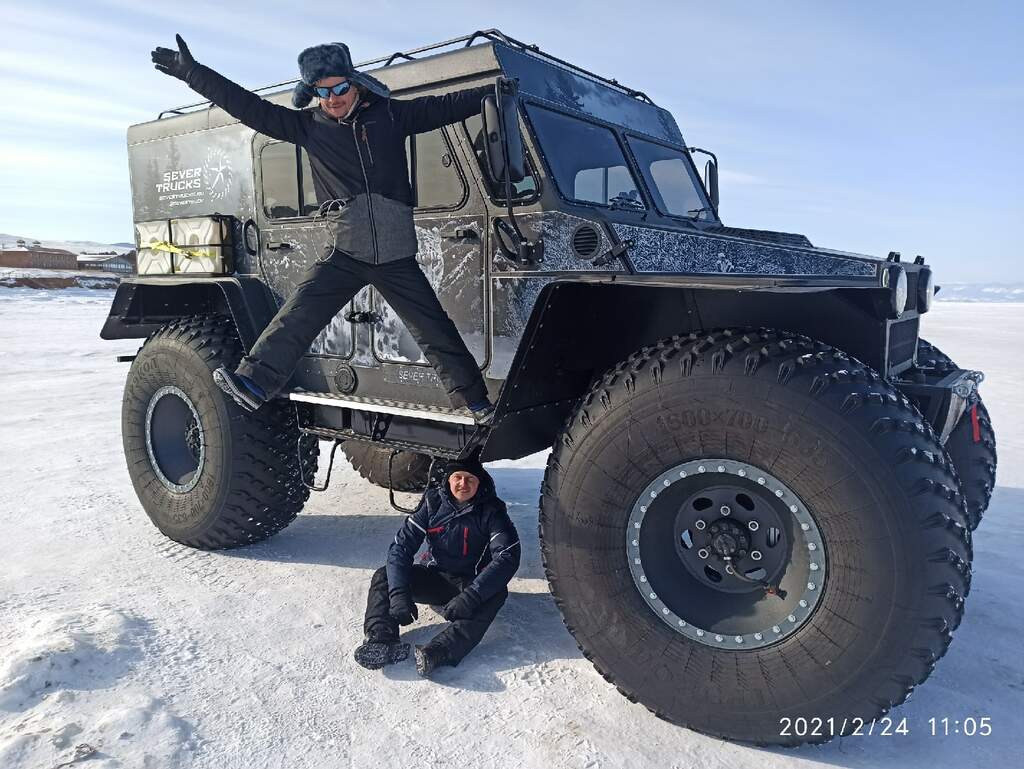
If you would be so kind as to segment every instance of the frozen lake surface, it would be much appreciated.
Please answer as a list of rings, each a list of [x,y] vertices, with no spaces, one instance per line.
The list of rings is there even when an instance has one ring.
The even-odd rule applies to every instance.
[[[128,366],[113,359],[139,347],[135,341],[103,342],[97,336],[113,294],[104,291],[0,289],[0,543],[0,768],[43,769],[73,760],[77,745],[85,767],[208,767],[212,769],[327,767],[695,767],[758,769],[825,767],[974,767],[1012,764],[1024,732],[1024,661],[1021,656],[1024,528],[1024,447],[1019,396],[1024,367],[1017,345],[1024,344],[1024,305],[942,302],[923,320],[924,335],[963,366],[987,372],[983,392],[999,439],[999,484],[975,542],[974,579],[963,623],[933,675],[895,715],[908,720],[910,735],[841,738],[821,747],[769,751],[726,743],[667,724],[619,695],[583,658],[560,619],[541,570],[536,522],[544,455],[490,466],[523,540],[523,562],[509,600],[480,647],[456,669],[443,669],[434,681],[419,680],[410,661],[378,673],[358,668],[350,654],[362,637],[361,622],[369,576],[380,564],[402,518],[389,509],[386,492],[361,480],[345,463],[336,468],[329,492],[313,496],[302,515],[276,538],[245,549],[214,553],[191,550],[161,537],[141,509],[127,475],[120,444],[120,398]],[[928,718],[991,717],[991,736],[930,736]],[[426,608],[406,639],[420,644],[436,630],[441,618]]]

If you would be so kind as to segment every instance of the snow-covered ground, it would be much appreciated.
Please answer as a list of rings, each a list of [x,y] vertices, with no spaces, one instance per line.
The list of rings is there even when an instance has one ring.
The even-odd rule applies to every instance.
[[[190,550],[166,540],[152,527],[135,498],[122,458],[119,429],[121,388],[127,368],[113,357],[136,350],[135,341],[103,342],[97,336],[112,294],[80,289],[52,290],[0,289],[0,767],[35,769],[82,763],[85,767],[426,767],[709,767],[727,769],[794,767],[975,767],[1012,764],[1024,733],[1020,550],[1024,547],[1024,442],[1017,398],[1023,371],[1017,346],[1024,344],[1024,304],[939,304],[924,322],[925,334],[962,365],[987,371],[983,390],[1000,439],[999,487],[976,539],[975,576],[964,623],[934,675],[897,714],[908,718],[910,735],[848,738],[797,750],[763,750],[726,743],[668,725],[620,696],[580,655],[548,594],[540,563],[536,531],[537,500],[544,456],[493,465],[500,494],[507,500],[524,543],[524,560],[508,602],[480,647],[456,669],[444,669],[433,682],[418,679],[410,663],[371,673],[353,663],[369,576],[380,563],[401,519],[388,508],[386,492],[362,481],[346,466],[336,468],[329,492],[315,496],[297,521],[272,540],[246,549],[213,554]],[[929,736],[928,718],[991,717],[991,736]],[[441,619],[426,609],[407,637],[420,643],[439,627]]]

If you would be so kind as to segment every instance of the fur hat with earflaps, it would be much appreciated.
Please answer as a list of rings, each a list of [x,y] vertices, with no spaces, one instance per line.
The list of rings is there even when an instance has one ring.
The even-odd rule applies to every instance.
[[[333,76],[346,78],[366,90],[387,99],[390,94],[389,88],[376,79],[364,73],[359,72],[354,68],[348,47],[344,43],[335,42],[314,46],[303,50],[298,57],[301,81],[295,87],[292,98],[293,105],[300,109],[308,105],[315,96],[314,85],[320,79]]]

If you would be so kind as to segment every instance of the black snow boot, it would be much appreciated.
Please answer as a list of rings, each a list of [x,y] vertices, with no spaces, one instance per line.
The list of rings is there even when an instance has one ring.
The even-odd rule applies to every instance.
[[[372,670],[380,669],[387,665],[404,661],[409,656],[410,644],[397,641],[383,641],[367,638],[355,651],[353,656],[356,662],[365,668]]]
[[[421,677],[429,677],[436,668],[446,664],[444,657],[438,652],[428,647],[416,645],[414,652],[417,672]]]
[[[267,400],[266,395],[253,383],[244,377],[229,370],[224,366],[220,366],[213,373],[214,382],[223,392],[229,396],[242,408],[248,412],[253,412],[259,409]]]

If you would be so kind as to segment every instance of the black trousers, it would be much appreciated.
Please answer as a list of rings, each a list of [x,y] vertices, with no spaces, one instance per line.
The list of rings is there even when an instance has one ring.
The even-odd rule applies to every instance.
[[[480,642],[508,595],[504,587],[499,593],[482,603],[470,619],[453,621],[424,646],[432,652],[436,652],[450,665],[455,666]],[[449,574],[438,569],[417,564],[412,566],[410,576],[410,588],[413,601],[420,604],[444,605],[471,583],[473,578]],[[399,624],[389,615],[390,601],[386,569],[382,567],[376,571],[371,579],[364,622],[364,635],[380,640],[397,640],[399,636]]]
[[[319,333],[341,309],[367,284],[373,285],[403,320],[425,356],[435,370],[455,406],[462,406],[486,399],[487,391],[475,361],[414,257],[375,265],[357,261],[337,248],[308,268],[302,279],[237,368],[237,373],[250,378],[272,397],[285,386],[299,360]]]

